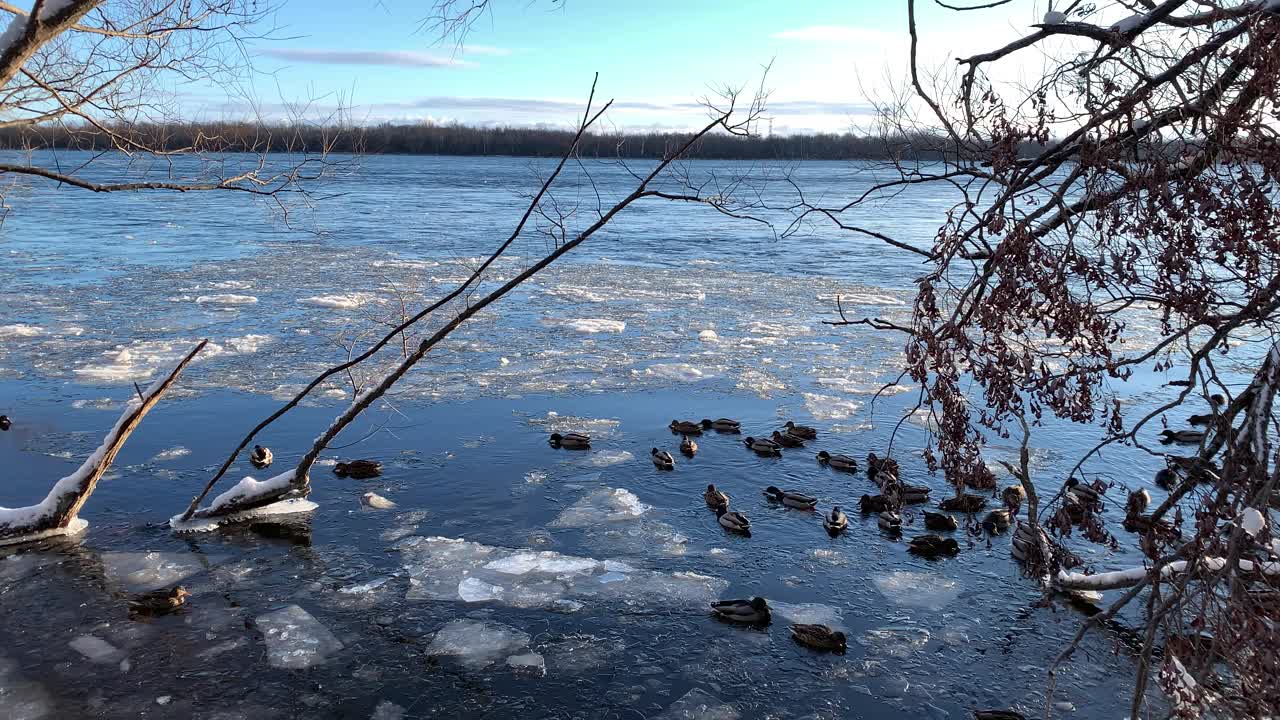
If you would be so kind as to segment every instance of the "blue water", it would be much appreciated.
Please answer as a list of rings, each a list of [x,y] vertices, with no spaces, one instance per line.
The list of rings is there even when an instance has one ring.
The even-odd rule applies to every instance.
[[[366,717],[388,702],[414,716],[651,717],[696,688],[743,717],[963,717],[973,707],[1015,707],[1042,714],[1045,666],[1084,617],[1060,600],[1041,605],[1039,584],[1018,574],[1004,539],[957,534],[964,551],[952,561],[924,562],[854,512],[849,533],[828,539],[814,515],[770,506],[759,492],[766,484],[801,489],[850,509],[875,487],[862,475],[835,474],[813,461],[815,451],[881,452],[915,394],[902,387],[872,403],[873,392],[899,375],[899,340],[861,329],[830,328],[837,294],[851,313],[907,318],[916,258],[857,235],[815,224],[784,238],[761,224],[730,220],[703,206],[650,202],[627,211],[602,234],[462,328],[323,456],[380,458],[387,473],[374,481],[342,480],[317,467],[311,517],[199,535],[174,535],[162,523],[186,504],[242,434],[315,373],[381,334],[399,314],[445,292],[510,232],[545,161],[505,158],[363,157],[318,189],[312,210],[295,198],[287,223],[269,202],[237,194],[99,195],[41,185],[10,194],[0,249],[0,409],[16,422],[0,439],[0,506],[28,505],[93,449],[132,391],[206,336],[213,345],[135,433],[83,513],[91,528],[78,543],[0,558],[0,697],[23,699],[40,716]],[[417,576],[399,535],[455,537],[497,548],[529,548],[632,565],[671,576],[690,571],[726,584],[724,596],[760,596],[837,613],[851,640],[846,656],[813,653],[793,645],[780,618],[767,630],[726,627],[701,607],[645,592],[624,602],[591,599],[573,613],[499,603],[409,599]],[[1127,709],[1130,618],[1101,629],[1060,676],[1054,699],[1081,717],[1111,717]],[[875,182],[876,168],[858,163],[693,163],[694,177],[720,186],[749,173],[773,207],[788,204],[783,175],[834,204]],[[706,435],[698,456],[659,474],[647,460],[650,447],[675,448],[671,418],[738,417],[748,431],[767,434],[789,418],[819,427],[820,440],[779,459],[757,458],[731,436]],[[180,578],[194,594],[184,612],[142,624],[126,618],[119,561],[149,551],[175,554],[199,569]],[[497,660],[479,667],[432,655],[432,633],[460,617],[509,626],[530,636],[523,649],[546,658],[546,677],[529,677]],[[254,619],[288,604],[303,607],[344,646],[306,671],[272,667],[267,639]],[[329,385],[262,437],[286,469],[351,396],[346,381]],[[913,190],[858,222],[908,242],[927,244],[951,199]],[[596,200],[626,193],[628,175],[614,164],[569,170],[560,202],[575,225],[591,222]],[[625,489],[650,508],[640,518],[596,527],[560,527],[560,514],[600,488]],[[1051,493],[1080,452],[1101,435],[1097,428],[1062,426],[1033,455],[1037,480]],[[751,539],[726,535],[700,500],[709,481],[727,491],[757,529]],[[1147,485],[1156,460],[1119,448],[1093,469],[1127,485]],[[946,493],[910,451],[925,444],[924,426],[903,422],[895,441],[908,479]],[[495,287],[548,249],[550,241],[533,233],[492,269],[483,287]],[[561,428],[587,428],[596,439],[591,454],[551,450],[545,435]],[[1089,563],[1102,569],[1134,562],[1133,537],[1117,552],[1081,546]],[[1167,397],[1160,378],[1142,377],[1125,389],[1139,406]],[[92,662],[67,643],[89,634],[118,651]],[[358,497],[371,490],[397,502],[395,511],[361,510]],[[1014,440],[990,445],[991,459],[1016,457]],[[389,577],[368,594],[338,591]],[[393,347],[368,372],[396,360]],[[782,227],[783,212],[761,212]],[[230,478],[253,472],[243,461]]]

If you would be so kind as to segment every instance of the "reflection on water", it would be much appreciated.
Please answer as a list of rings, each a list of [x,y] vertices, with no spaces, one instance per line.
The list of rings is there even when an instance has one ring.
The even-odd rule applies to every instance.
[[[401,292],[436,294],[464,276],[510,219],[519,199],[491,188],[520,186],[526,163],[508,159],[371,158],[365,175],[321,211],[334,229],[330,236],[299,238],[259,222],[259,210],[209,195],[181,204],[50,193],[50,203],[21,205],[0,231],[0,407],[16,424],[0,437],[0,505],[30,504],[95,445],[138,381],[176,361],[199,336],[213,339],[209,349],[131,439],[83,514],[92,526],[82,542],[0,555],[0,704],[6,717],[488,717],[521,714],[556,717],[963,717],[974,707],[1016,707],[1042,714],[1045,664],[1078,627],[1079,612],[1051,602],[1009,560],[1007,536],[988,541],[962,535],[959,558],[921,561],[859,514],[839,538],[823,533],[817,515],[768,504],[760,492],[768,484],[797,489],[850,509],[873,485],[861,474],[837,474],[815,463],[814,452],[880,452],[915,396],[896,387],[872,404],[873,392],[898,380],[898,339],[829,325],[837,294],[848,311],[904,320],[913,262],[826,230],[787,241],[686,208],[652,207],[625,219],[569,264],[551,269],[457,333],[317,464],[313,515],[176,537],[160,524],[185,505],[244,431],[310,378],[398,313]],[[1118,716],[1132,668],[1124,618],[1091,637],[1060,677],[1054,700],[1082,717]],[[671,418],[741,418],[745,431],[767,434],[788,417],[820,428],[820,440],[777,459],[756,457],[733,435],[705,434],[697,455],[660,474],[647,459],[650,447],[676,448]],[[263,437],[282,468],[297,460],[352,388],[335,382]],[[775,603],[773,626],[743,629],[716,621],[705,609],[710,598],[757,595]],[[1098,434],[1086,428],[1055,428],[1052,446],[1032,449],[1037,478],[1053,487],[1066,462]],[[193,593],[181,612],[145,621],[128,620],[126,594],[178,583]],[[812,652],[790,641],[788,622],[826,622],[851,638],[844,656]],[[700,496],[714,482],[753,523],[751,539],[725,534]],[[895,234],[927,242],[939,200],[908,198]],[[868,181],[857,167],[825,162],[800,168],[810,181],[843,193]],[[379,458],[385,475],[361,482],[330,475],[333,461],[355,457]],[[536,241],[492,268],[487,286],[512,276],[543,250]],[[574,430],[592,434],[591,451],[552,450],[547,434]],[[899,428],[895,447],[918,448],[925,438],[922,418]],[[901,457],[907,478],[943,491],[915,457]],[[1126,457],[1127,482],[1146,483],[1150,459]],[[1168,394],[1147,379],[1132,402],[1153,404]],[[1097,564],[1134,562],[1133,552],[1089,556]],[[381,511],[360,504],[371,491],[397,504]],[[129,222],[90,226],[98,210]],[[909,512],[905,537],[924,530]],[[70,223],[54,234],[48,212]],[[232,477],[255,472],[243,461]]]

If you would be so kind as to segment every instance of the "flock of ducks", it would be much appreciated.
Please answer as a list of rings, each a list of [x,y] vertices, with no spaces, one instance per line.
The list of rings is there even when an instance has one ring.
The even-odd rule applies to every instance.
[[[887,533],[900,534],[903,526],[900,510],[903,504],[928,502],[930,488],[902,482],[897,461],[868,453],[866,474],[879,488],[877,495],[863,494],[858,503],[863,514],[876,514],[879,527]],[[781,430],[775,430],[769,438],[746,437],[743,442],[748,449],[762,456],[779,457],[785,449],[801,448],[819,436],[816,429],[787,421]],[[752,625],[769,625],[772,614],[766,598],[720,600],[711,604],[712,613],[723,620]],[[977,513],[984,509],[988,500],[984,496],[966,494],[940,502],[941,512],[923,511],[923,522],[927,529],[942,532],[956,531],[961,525],[949,512]],[[741,423],[730,418],[700,421],[672,420],[667,428],[681,436],[679,451],[690,458],[698,453],[698,444],[693,438],[712,430],[721,433],[741,434]],[[710,483],[703,494],[704,503],[716,513],[717,523],[727,531],[749,537],[753,528],[746,514],[730,509],[730,495]],[[793,640],[812,649],[841,652],[846,648],[846,635],[823,624],[792,624],[790,629]],[[1021,486],[1013,484],[1001,493],[1006,508],[993,510],[982,519],[982,527],[991,534],[1005,532],[1024,498]],[[956,539],[927,533],[909,539],[907,551],[928,558],[955,557],[961,550]],[[770,485],[763,490],[766,498],[785,507],[805,511],[816,511],[819,501],[814,495]],[[815,455],[818,462],[834,470],[853,473],[860,469],[856,458],[823,450]],[[590,449],[591,439],[585,432],[552,433],[548,441],[553,448]],[[848,529],[848,517],[838,504],[820,515],[823,527],[833,538]],[[653,446],[649,457],[658,470],[673,471],[678,462],[671,452]]]

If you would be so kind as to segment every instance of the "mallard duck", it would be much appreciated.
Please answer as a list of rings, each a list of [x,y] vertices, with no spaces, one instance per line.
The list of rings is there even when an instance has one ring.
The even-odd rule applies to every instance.
[[[781,433],[775,430],[772,435],[772,441],[781,447],[795,448],[804,446],[804,439],[787,433]]]
[[[669,427],[672,432],[677,434],[694,435],[700,435],[703,429],[701,424],[696,422],[680,420],[672,420]]]
[[[7,415],[0,415],[0,431],[7,431],[11,428],[12,422]]]
[[[927,486],[913,485],[902,483],[895,483],[896,490],[901,501],[905,503],[922,503],[928,501],[930,490]]]
[[[688,457],[693,457],[696,453],[698,449],[698,445],[689,436],[684,435],[680,444],[680,451]]]
[[[764,491],[765,496],[774,501],[779,502],[788,507],[807,510],[813,510],[818,502],[817,498],[798,492],[781,490],[775,486],[768,486]]]
[[[1160,432],[1161,444],[1170,444],[1174,443],[1185,444],[1199,444],[1205,437],[1205,431],[1197,430],[1176,430],[1166,429]]]
[[[957,497],[946,498],[940,502],[939,506],[943,511],[956,512],[973,513],[982,510],[986,505],[987,501],[985,497],[969,494],[963,494]]]
[[[131,595],[127,599],[130,616],[150,616],[166,614],[175,611],[184,604],[190,593],[183,586],[174,586],[176,587]]]
[[[897,462],[891,458],[880,459],[874,452],[869,452],[867,458],[867,474],[870,479],[880,484],[882,481],[877,479],[881,474],[898,476],[899,470]]]
[[[743,441],[746,446],[758,454],[769,456],[777,456],[781,454],[781,447],[776,443],[768,439],[759,439],[749,436]]]
[[[900,532],[902,524],[901,518],[898,513],[892,510],[887,510],[880,513],[878,519],[878,524],[881,529],[890,532]]]
[[[382,465],[379,461],[364,459],[337,463],[334,467],[333,473],[340,477],[350,477],[356,479],[366,479],[380,476],[382,472]]]
[[[714,484],[709,484],[703,496],[707,505],[712,508],[727,508],[730,500],[729,496],[722,491],[718,490]]]
[[[555,433],[551,434],[549,438],[549,444],[554,448],[577,449],[586,449],[590,448],[590,437],[586,434],[574,432],[570,432],[565,434]]]
[[[718,617],[735,622],[750,624],[761,624],[771,622],[771,612],[766,600],[760,597],[755,597],[750,600],[723,600],[710,603],[712,610]]]
[[[797,643],[813,649],[843,653],[847,648],[847,639],[843,632],[832,630],[829,626],[818,624],[797,624],[790,625],[791,636]]]
[[[864,513],[879,513],[891,509],[892,505],[888,499],[882,495],[876,495],[872,496],[864,494],[859,501],[860,510]]]
[[[1213,414],[1195,414],[1188,417],[1188,423],[1193,426],[1206,426],[1211,424],[1215,417]]]
[[[717,507],[717,518],[720,525],[728,530],[742,534],[748,537],[751,537],[750,522],[746,516],[739,512],[727,510],[727,506]]]
[[[849,456],[841,454],[833,455],[824,450],[817,454],[818,461],[822,464],[827,465],[833,469],[849,472],[857,472],[857,464],[855,459]]]
[[[1129,493],[1126,503],[1126,515],[1138,515],[1145,512],[1151,501],[1151,497],[1147,490],[1143,489]]]
[[[655,447],[651,449],[651,458],[654,465],[658,468],[664,470],[673,470],[675,463],[673,456],[668,452],[664,450],[660,450]]]
[[[988,533],[995,534],[1002,533],[1008,529],[1011,523],[1011,517],[1009,511],[1002,509],[992,510],[986,516],[981,523]]]
[[[273,461],[273,455],[270,449],[259,445],[255,445],[249,459],[251,464],[258,469],[264,469],[270,466]]]
[[[1086,505],[1094,504],[1101,501],[1101,493],[1093,487],[1080,483],[1078,479],[1073,477],[1069,479],[1066,483],[1067,492],[1075,496]]]
[[[788,434],[804,439],[809,440],[816,439],[818,434],[816,429],[807,426],[797,425],[792,421],[788,420],[784,426]]]
[[[961,548],[954,538],[943,538],[936,535],[927,534],[913,538],[908,542],[908,552],[926,557],[956,556]]]
[[[949,531],[957,530],[959,526],[957,520],[952,516],[947,514],[924,511],[923,515],[925,527],[932,530]]]
[[[974,710],[974,714],[975,720],[1026,720],[1025,716],[1015,711],[1009,710]]]
[[[1018,507],[1025,499],[1025,489],[1019,484],[1005,487],[1002,491],[1001,496],[1006,506],[1013,507]]]
[[[831,511],[823,516],[823,526],[829,533],[836,534],[845,530],[848,525],[848,518],[838,505],[832,507]]]
[[[1226,399],[1224,395],[1215,393],[1211,395],[1209,399],[1210,403],[1213,407],[1218,408],[1226,404]]]
[[[1128,531],[1137,534],[1151,533],[1158,537],[1171,540],[1180,537],[1180,533],[1172,523],[1164,520],[1155,521],[1150,514],[1135,513],[1127,516],[1121,525]]]
[[[1159,470],[1155,473],[1154,482],[1160,487],[1166,489],[1172,489],[1177,483],[1177,476],[1172,470],[1166,467]]]
[[[705,419],[701,420],[701,425],[704,430],[714,430],[718,432],[736,433],[740,431],[740,425],[739,421],[726,418],[720,418],[715,420]]]

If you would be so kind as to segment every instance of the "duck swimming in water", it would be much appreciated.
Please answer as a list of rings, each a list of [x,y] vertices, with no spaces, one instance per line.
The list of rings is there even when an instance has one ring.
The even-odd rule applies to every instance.
[[[714,509],[725,508],[727,509],[730,499],[728,495],[722,491],[718,490],[714,484],[709,484],[703,496],[704,500],[708,506]]]
[[[936,535],[923,535],[911,539],[908,545],[908,552],[930,558],[946,556],[956,556],[960,551],[960,546],[954,538],[943,538]]]
[[[549,438],[549,444],[554,448],[577,449],[590,449],[590,437],[584,433],[570,432],[565,434],[555,433],[551,434]]]
[[[273,455],[270,449],[260,445],[255,445],[249,459],[251,464],[258,469],[264,469],[270,466],[273,461]]]
[[[898,513],[892,510],[887,510],[880,513],[878,519],[878,524],[881,529],[887,532],[894,533],[901,532],[902,522],[901,518]]]
[[[885,496],[877,494],[873,496],[864,494],[859,501],[859,507],[862,512],[867,514],[883,512],[892,508],[892,504]]]
[[[986,506],[987,500],[981,496],[969,494],[963,494],[957,497],[952,497],[942,500],[939,504],[940,509],[951,512],[959,512],[972,513],[980,511]]]
[[[745,515],[739,512],[732,511],[728,511],[726,506],[722,506],[717,509],[717,519],[719,524],[727,530],[745,535],[747,537],[751,537],[750,522]]]
[[[883,484],[883,480],[878,478],[882,474],[898,476],[899,470],[897,462],[891,458],[880,459],[874,452],[869,452],[867,458],[867,474],[869,478],[878,484]]]
[[[698,449],[698,445],[688,435],[684,435],[680,444],[680,451],[688,457],[693,457],[696,453]]]
[[[818,624],[791,624],[790,629],[792,638],[798,643],[812,649],[844,653],[847,648],[847,638],[843,632],[832,630],[829,626]]]
[[[703,428],[701,424],[696,422],[680,420],[672,420],[669,426],[670,430],[674,433],[688,435],[701,435]]]
[[[11,428],[12,422],[7,415],[0,415],[0,431],[7,431]]]
[[[925,527],[932,530],[949,531],[954,531],[958,529],[958,521],[952,516],[947,514],[924,511],[923,515]]]
[[[1166,429],[1160,432],[1161,444],[1170,444],[1174,443],[1183,444],[1198,444],[1205,438],[1206,434],[1204,431],[1196,430],[1176,430]]]
[[[774,431],[772,435],[772,441],[782,447],[795,448],[804,446],[804,439],[787,433],[786,434]]]
[[[803,439],[810,440],[816,439],[818,434],[816,429],[807,426],[797,425],[792,421],[788,420],[784,426],[785,430],[789,434]]]
[[[382,472],[382,465],[379,461],[363,459],[337,463],[333,470],[334,474],[340,477],[348,477],[356,479],[367,479],[380,476]]]
[[[817,458],[820,463],[827,465],[833,469],[848,472],[857,472],[857,467],[856,460],[850,456],[841,454],[833,455],[824,450],[817,453]]]
[[[781,446],[769,439],[758,439],[750,436],[744,439],[744,444],[750,449],[758,454],[768,456],[779,456],[781,453]]]
[[[760,597],[755,597],[750,600],[741,599],[716,601],[711,603],[712,610],[718,617],[735,622],[747,624],[763,624],[771,621],[771,612],[766,600]]]
[[[818,502],[817,498],[798,492],[781,490],[775,486],[768,486],[764,492],[765,496],[774,501],[782,503],[785,506],[798,509],[813,510]]]
[[[837,534],[845,530],[848,525],[848,518],[839,506],[833,506],[830,512],[823,517],[823,525],[826,530],[833,535]]]
[[[675,465],[675,460],[669,452],[655,448],[651,448],[651,458],[654,465],[660,469],[665,470],[673,470]]]
[[[714,430],[718,432],[731,433],[737,433],[741,431],[741,427],[738,421],[726,418],[720,418],[715,420],[705,419],[701,420],[701,425],[704,430]]]
[[[191,593],[181,586],[171,588],[136,594],[127,597],[130,616],[152,616],[166,614],[173,612],[183,605]]]
[[[1001,509],[990,511],[981,523],[988,533],[995,534],[1003,533],[1010,527],[1011,521],[1011,517],[1009,511]]]

